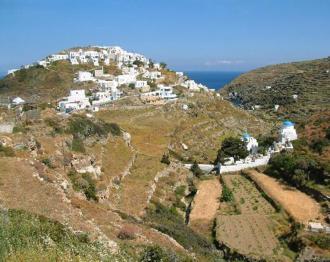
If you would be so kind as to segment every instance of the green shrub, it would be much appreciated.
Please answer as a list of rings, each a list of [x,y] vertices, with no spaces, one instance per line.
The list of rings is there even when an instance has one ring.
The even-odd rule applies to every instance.
[[[270,160],[266,172],[268,174],[282,179],[291,185],[297,187],[301,187],[305,185],[307,181],[312,180],[319,182],[322,182],[325,178],[324,169],[315,161],[307,156],[297,154],[293,154],[288,152],[285,152],[280,154],[274,155]]]
[[[169,155],[165,154],[162,156],[161,163],[163,163],[167,165],[171,164],[170,163]]]
[[[218,162],[224,163],[226,158],[231,157],[232,157],[236,160],[242,159],[246,158],[249,154],[249,153],[246,148],[245,144],[240,138],[230,137],[225,139],[222,143],[221,147],[218,151],[217,157],[215,161],[215,164],[220,163]]]
[[[157,246],[150,246],[146,248],[145,248],[141,254],[140,257],[139,261],[144,262],[166,262],[183,261],[175,255],[176,254],[161,248],[162,247]]]
[[[173,207],[169,208],[159,203],[154,203],[153,207],[148,208],[145,220],[150,223],[158,230],[163,233],[167,234],[172,237],[185,248],[188,250],[192,250],[201,254],[206,254],[208,255],[215,250],[211,243],[201,236],[196,233],[190,228],[185,224],[181,216],[177,213]]]
[[[203,172],[200,168],[196,161],[195,160],[193,164],[190,169],[190,170],[194,175],[195,176],[199,178],[203,175]]]
[[[181,186],[176,187],[175,192],[176,195],[180,197],[184,196],[186,188],[186,187],[185,185],[181,185]]]
[[[14,152],[13,148],[5,146],[4,146],[0,144],[0,156],[13,157],[15,156],[15,152]]]
[[[43,158],[41,162],[47,166],[47,167],[52,168],[53,168],[53,166],[50,158],[44,158],[44,160]]]
[[[16,126],[13,128],[13,133],[26,133],[28,130],[29,129],[24,126],[20,125]]]
[[[72,142],[71,146],[71,150],[75,151],[76,152],[85,153],[85,149],[84,144],[82,139],[76,136],[74,136]]]
[[[116,136],[120,136],[122,133],[120,128],[118,124],[114,123],[106,123],[105,126],[107,131],[110,132],[111,132],[112,135]]]
[[[234,197],[232,191],[225,185],[223,185],[221,200],[222,201],[226,202],[230,202],[234,200]]]
[[[42,257],[44,253],[53,255],[45,261],[99,261],[103,259],[111,262],[112,255],[107,249],[95,243],[92,243],[86,233],[75,234],[67,228],[59,223],[51,220],[44,217],[31,214],[25,211],[17,210],[4,210],[0,209],[0,261],[16,261],[17,259],[21,261],[31,261],[31,256],[25,260],[24,253],[33,254],[33,261],[43,261],[38,259]]]
[[[69,122],[67,131],[71,134],[75,136],[79,137],[82,139],[92,136],[96,135],[102,137],[107,136],[110,131],[113,135],[117,136],[121,135],[121,131],[119,126],[115,123],[106,123],[102,121],[95,122],[90,119],[86,117],[80,116],[75,116],[77,117],[72,117]]]
[[[327,234],[317,234],[309,237],[310,240],[314,242],[317,246],[323,249],[325,249],[329,250],[330,248],[330,236]]]
[[[98,201],[98,198],[96,194],[96,187],[95,182],[90,175],[91,174],[86,173],[82,174],[77,173],[75,170],[70,170],[68,174],[68,176],[70,179],[74,190],[79,192],[83,192],[88,200],[91,200]]]

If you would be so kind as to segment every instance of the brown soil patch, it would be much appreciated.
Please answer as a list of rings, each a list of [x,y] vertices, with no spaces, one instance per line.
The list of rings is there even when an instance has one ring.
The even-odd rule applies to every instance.
[[[274,178],[258,172],[254,170],[250,170],[252,171],[247,172],[250,177],[272,198],[281,204],[286,211],[296,220],[302,223],[306,223],[311,220],[323,220],[323,216],[320,205],[313,199],[304,193],[292,187],[285,185]]]
[[[220,240],[228,246],[235,249],[239,250],[240,253],[248,255],[255,257],[260,257],[260,254],[268,256],[272,256],[274,254],[274,250],[277,246],[278,242],[270,228],[271,226],[270,222],[268,218],[262,215],[241,215],[229,216],[223,215],[225,216],[218,216],[217,221],[217,235]]]
[[[216,178],[213,179],[201,181],[198,187],[198,191],[194,199],[192,212],[191,210],[189,225],[197,231],[203,233],[210,232],[210,227],[212,227],[213,221],[216,215],[217,211],[219,207],[219,199],[221,195],[221,185],[218,179]]]

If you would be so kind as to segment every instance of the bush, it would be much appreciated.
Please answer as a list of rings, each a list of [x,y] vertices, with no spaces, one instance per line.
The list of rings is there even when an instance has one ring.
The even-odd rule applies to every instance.
[[[114,123],[106,123],[105,126],[107,131],[110,132],[111,132],[112,135],[116,136],[120,136],[121,134],[122,133],[120,128],[118,124]]]
[[[307,181],[312,180],[319,182],[322,182],[325,178],[324,171],[322,167],[315,161],[307,156],[297,155],[287,152],[275,155],[270,159],[269,164],[266,170],[268,174],[282,179],[291,185],[299,188],[305,185]]]
[[[218,162],[224,163],[226,158],[231,157],[232,157],[236,160],[242,159],[246,158],[249,154],[249,153],[246,148],[245,143],[238,138],[230,137],[225,139],[222,143],[221,147],[218,151],[217,157],[215,163],[215,164],[220,163]]]
[[[96,194],[96,186],[94,181],[90,175],[91,174],[86,173],[82,174],[77,173],[75,170],[71,170],[70,172],[69,170],[68,176],[70,179],[74,190],[83,192],[88,200],[91,200],[98,201],[98,198]]]
[[[146,221],[151,223],[156,229],[163,233],[167,234],[172,237],[185,248],[188,250],[193,250],[196,252],[206,254],[210,254],[214,249],[211,243],[209,242],[203,237],[194,232],[194,231],[185,224],[181,216],[176,212],[176,208],[169,208],[159,203],[154,203],[155,206],[153,208],[149,208],[147,211]]]
[[[230,202],[234,200],[233,194],[231,190],[225,185],[223,185],[221,200],[222,201],[226,202]]]
[[[161,163],[163,163],[167,165],[171,164],[170,163],[169,155],[165,154],[162,156]]]
[[[71,150],[75,151],[76,152],[85,153],[85,149],[84,144],[81,138],[80,138],[76,136],[74,136],[72,142],[71,146]]]
[[[117,136],[121,135],[121,131],[119,126],[115,123],[105,123],[102,121],[97,122],[93,122],[92,120],[82,116],[78,116],[70,119],[68,126],[68,130],[67,131],[71,134],[82,139],[92,136],[96,135],[102,137],[107,136],[110,131],[113,135]]]
[[[15,156],[15,152],[14,152],[13,148],[5,146],[4,146],[0,144],[0,156],[13,157]]]
[[[47,118],[44,120],[47,125],[53,128],[53,131],[56,133],[63,133],[63,128],[60,126],[59,121],[61,121],[57,118]]]
[[[150,246],[152,247],[147,247],[142,253],[140,259],[141,262],[165,262],[174,261],[170,259],[164,250],[158,246]]]
[[[312,235],[309,239],[314,242],[317,246],[323,249],[330,249],[330,236],[327,234],[318,234],[316,235]]]
[[[196,161],[194,161],[194,162],[190,169],[193,174],[197,177],[200,178],[203,174],[203,172],[200,168]]]
[[[48,158],[44,158],[44,160],[43,158],[41,162],[47,166],[47,167],[52,168],[53,168],[53,166],[51,161],[52,160]]]
[[[310,145],[310,148],[314,151],[321,155],[323,152],[324,148],[330,144],[328,140],[329,139],[316,139],[315,141],[314,139]]]
[[[129,225],[125,225],[127,226],[123,226],[123,227],[120,231],[117,236],[119,239],[126,240],[132,240],[136,238],[136,232],[135,228]]]

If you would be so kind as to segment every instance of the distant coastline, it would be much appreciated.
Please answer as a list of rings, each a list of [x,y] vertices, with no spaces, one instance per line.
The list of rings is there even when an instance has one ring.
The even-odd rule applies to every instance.
[[[234,72],[214,71],[185,71],[184,73],[191,79],[196,81],[198,83],[205,85],[210,88],[213,88],[217,90],[221,89],[223,86],[227,84],[240,75],[245,72]]]

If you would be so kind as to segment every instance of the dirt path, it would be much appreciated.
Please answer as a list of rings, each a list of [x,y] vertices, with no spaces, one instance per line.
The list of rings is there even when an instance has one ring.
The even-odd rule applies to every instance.
[[[258,172],[254,170],[252,170],[247,173],[268,195],[281,204],[286,211],[299,222],[306,223],[311,220],[323,220],[324,218],[321,212],[321,208],[319,204],[313,199],[304,193],[292,187],[287,186],[280,182],[274,178]]]
[[[201,181],[199,185],[198,184],[198,189],[197,193],[193,202],[192,210],[190,214],[189,226],[190,226],[197,231],[203,234],[209,234],[210,226],[211,228],[219,206],[219,199],[221,195],[221,185],[217,177],[212,179]]]

